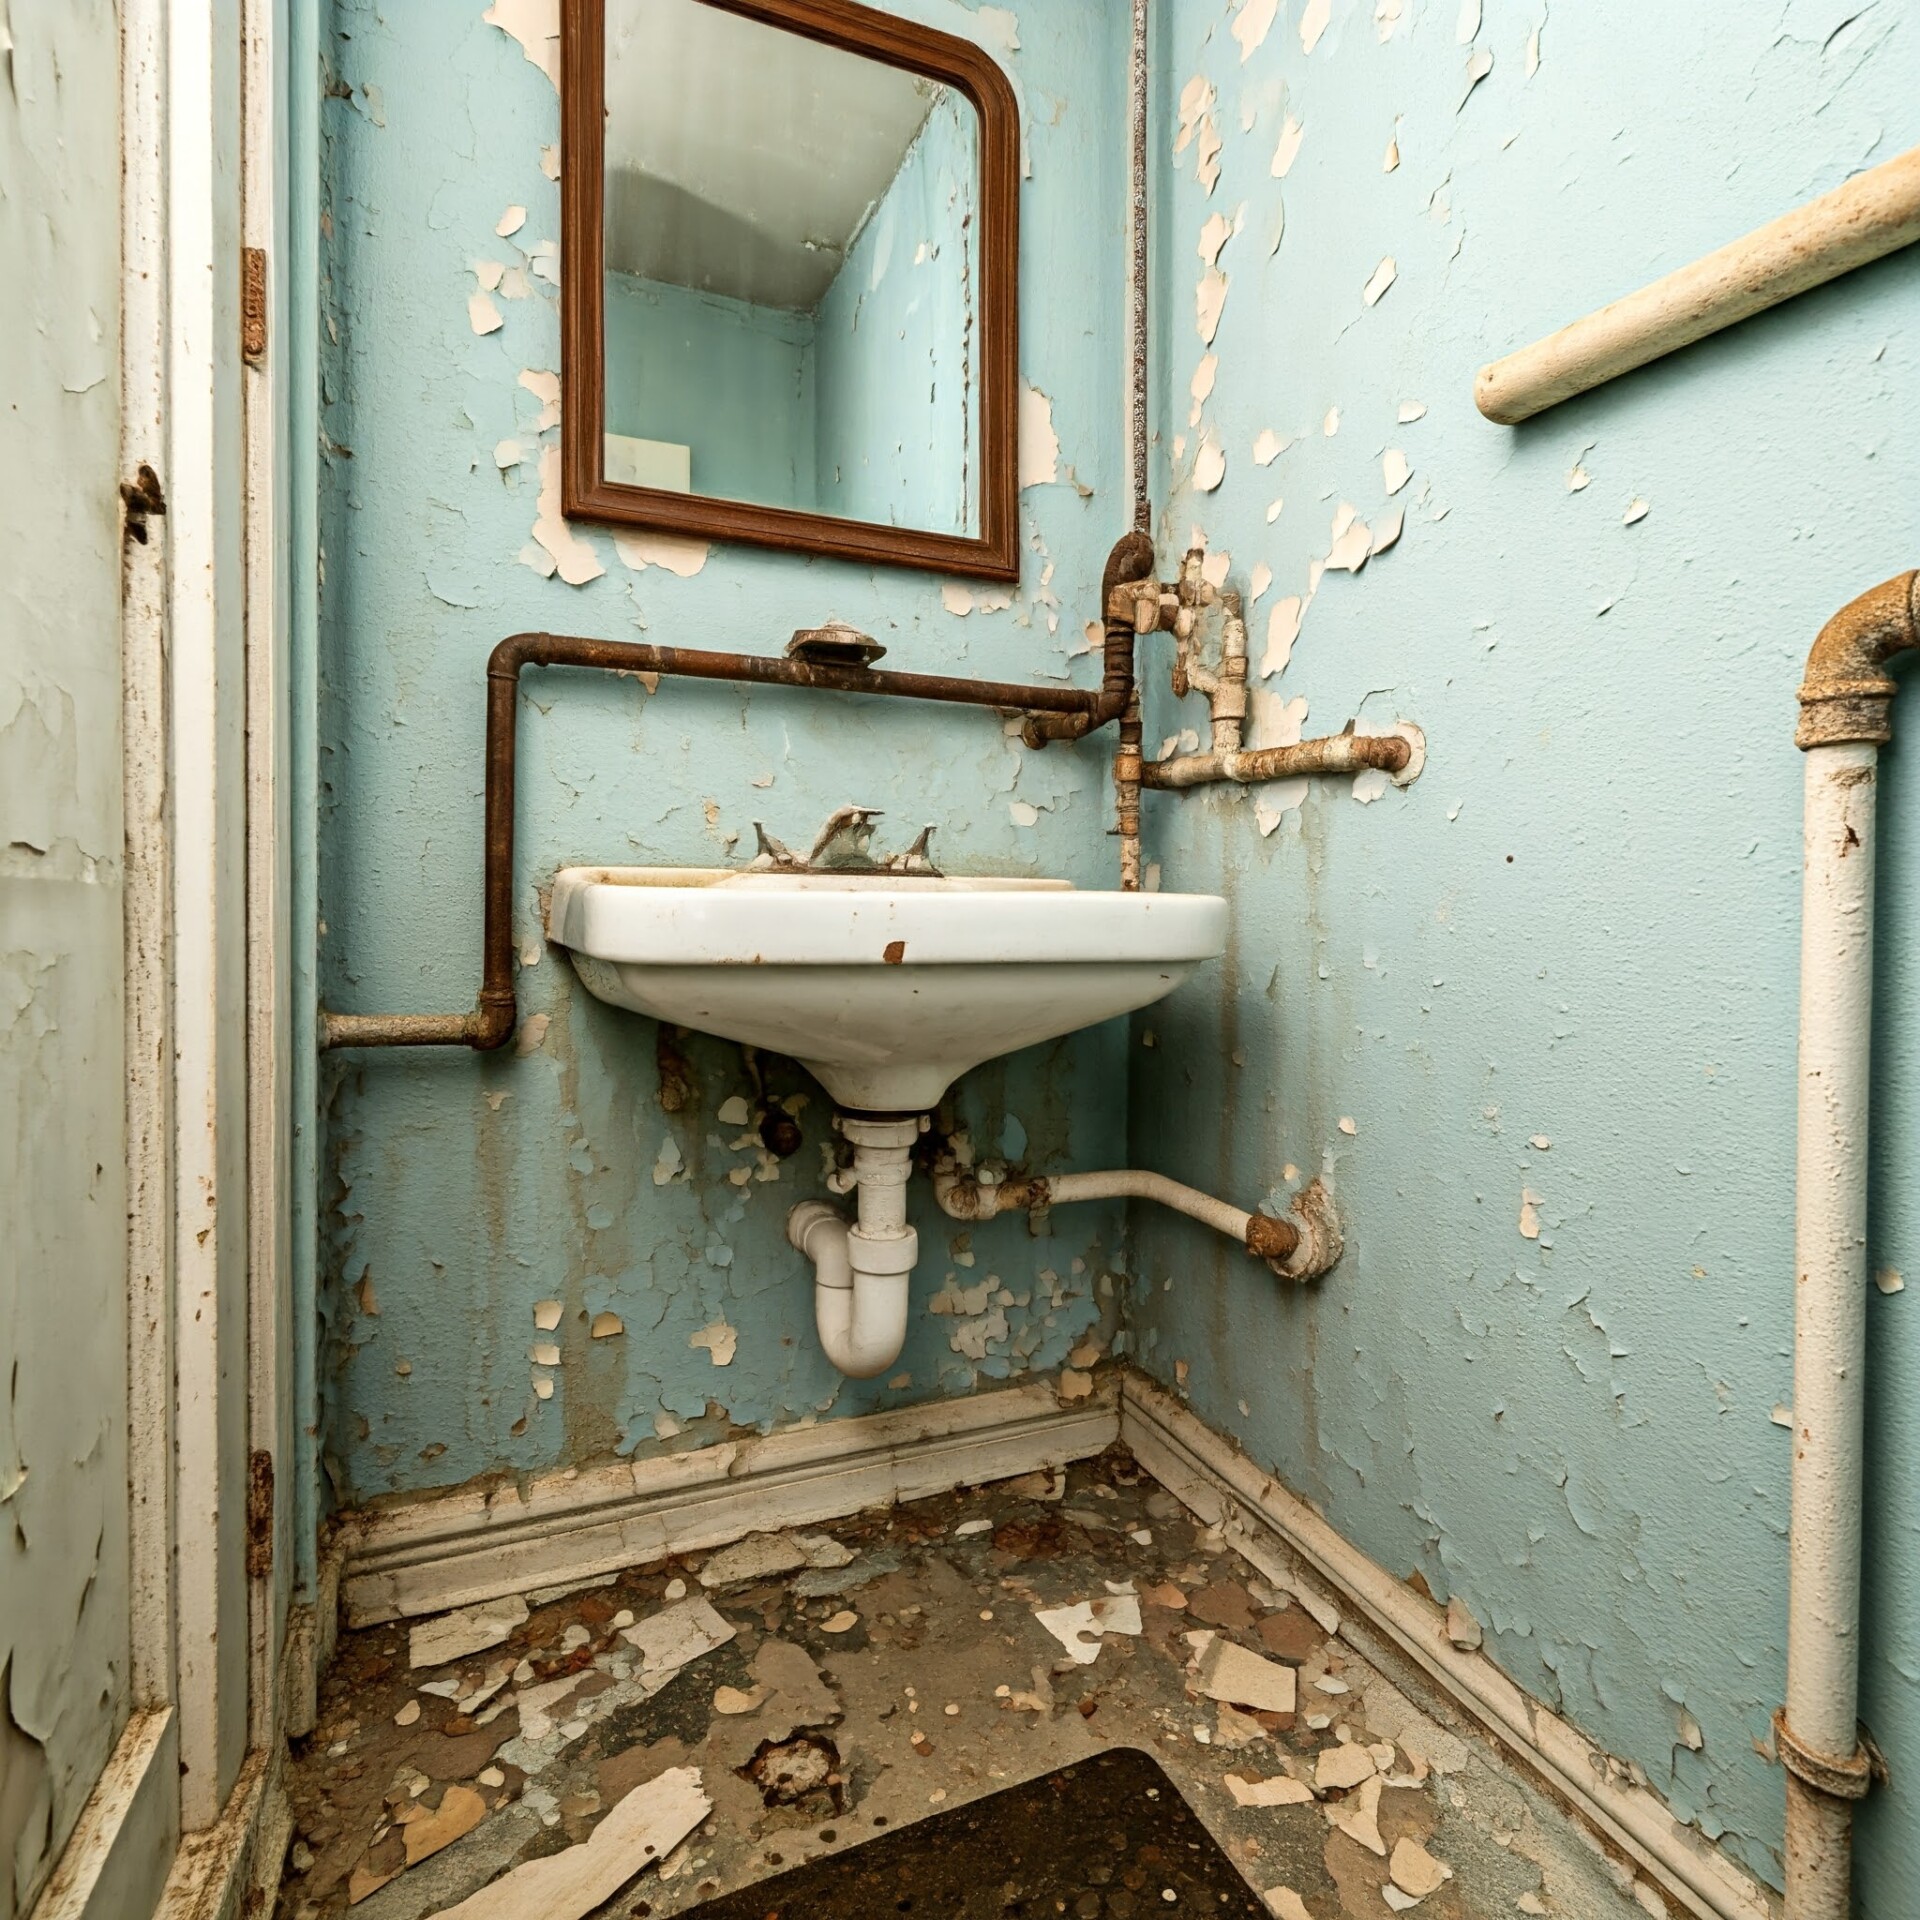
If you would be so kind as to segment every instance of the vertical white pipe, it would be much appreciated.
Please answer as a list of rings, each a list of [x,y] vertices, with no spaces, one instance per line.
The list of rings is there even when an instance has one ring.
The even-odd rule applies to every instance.
[[[1806,754],[1797,1153],[1796,1292],[1788,1660],[1786,1721],[1798,1743],[1838,1760],[1856,1752],[1863,1492],[1863,1380],[1867,1306],[1866,1243],[1877,746],[1851,742],[1810,748]],[[1789,1778],[1788,1913],[1796,1920],[1847,1920],[1851,1803],[1815,1793]]]

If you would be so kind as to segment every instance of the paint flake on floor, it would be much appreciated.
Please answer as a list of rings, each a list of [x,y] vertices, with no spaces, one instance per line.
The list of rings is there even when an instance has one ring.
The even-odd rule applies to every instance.
[[[1340,1615],[1316,1590],[1273,1586],[1116,1448],[1096,1460],[836,1521],[828,1528],[795,1528],[417,1621],[348,1632],[323,1686],[319,1727],[287,1767],[296,1830],[277,1920],[634,1920],[663,1920],[918,1819],[1122,1746],[1151,1753],[1271,1913],[1320,1920],[1418,1909],[1435,1920],[1530,1911],[1605,1920],[1634,1911],[1561,1816],[1404,1672],[1385,1673],[1336,1636]],[[1160,1911],[1146,1900],[1100,1912]]]

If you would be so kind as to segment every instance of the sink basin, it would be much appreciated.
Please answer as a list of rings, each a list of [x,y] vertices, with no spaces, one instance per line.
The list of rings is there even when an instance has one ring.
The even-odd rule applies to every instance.
[[[873,1113],[927,1113],[960,1074],[986,1060],[1152,1004],[1225,949],[1227,905],[1219,896],[1081,891],[1064,881],[658,868],[571,868],[556,876],[549,911],[549,937],[568,949],[583,984],[606,1003],[790,1056],[807,1067],[842,1108]]]

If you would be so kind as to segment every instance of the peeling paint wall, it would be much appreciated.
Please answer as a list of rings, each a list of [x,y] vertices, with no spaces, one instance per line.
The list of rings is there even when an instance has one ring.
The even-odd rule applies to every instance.
[[[1225,886],[1235,917],[1226,981],[1137,1019],[1130,1089],[1135,1157],[1239,1199],[1330,1170],[1348,1238],[1345,1261],[1311,1293],[1294,1292],[1164,1213],[1136,1216],[1134,1314],[1145,1359],[1385,1565],[1469,1605],[1506,1670],[1624,1758],[1757,1872],[1777,1881],[1782,1775],[1762,1755],[1783,1683],[1788,1441],[1772,1412],[1790,1397],[1792,1173],[1800,800],[1793,694],[1812,634],[1843,601],[1919,558],[1920,252],[1901,255],[1512,431],[1473,410],[1474,369],[1920,139],[1920,37],[1902,10],[1803,0],[1757,9],[1438,0],[1169,0],[1160,55],[1163,553],[1201,530],[1252,602],[1256,723],[1417,720],[1431,742],[1428,772],[1405,794],[1369,781],[1148,804],[1149,853],[1170,887]],[[1920,1911],[1920,1536],[1919,1341],[1909,1290],[1875,1299],[1873,1561],[1866,1709],[1896,1774],[1863,1815],[1861,1913],[1886,1920]],[[1876,1264],[1915,1270],[1911,1169],[1920,1136],[1914,940],[1920,802],[1905,746],[1887,776]],[[1205,722],[1161,689],[1148,740]]]
[[[321,1378],[324,1458],[336,1497],[356,1500],[923,1400],[1087,1357],[1114,1320],[1119,1209],[1075,1209],[1039,1241],[1017,1220],[962,1232],[914,1196],[923,1249],[910,1341],[894,1375],[846,1383],[818,1354],[808,1269],[783,1238],[787,1208],[822,1191],[827,1102],[794,1068],[774,1067],[770,1093],[797,1103],[805,1146],[785,1164],[766,1157],[747,1118],[752,1090],[738,1049],[694,1036],[664,1048],[655,1026],[592,1000],[541,937],[540,889],[565,862],[715,864],[750,856],[754,821],[803,846],[833,807],[853,799],[887,809],[878,844],[904,846],[927,820],[947,868],[1113,881],[1106,745],[1027,754],[995,715],[579,675],[530,675],[522,713],[517,921],[524,1026],[502,1055],[351,1056],[323,1061]],[[1070,0],[1038,0],[1019,14],[925,0],[901,10],[985,43],[1010,64],[1027,112],[1022,365],[1050,445],[1022,497],[1024,578],[1014,591],[568,523],[558,515],[557,102],[541,8],[429,0],[399,8],[335,0],[324,42],[320,990],[339,1009],[465,1007],[479,972],[483,662],[501,635],[542,628],[773,652],[796,627],[838,616],[876,634],[899,666],[1062,681],[1079,676],[1105,552],[1127,520],[1121,452],[1125,20]],[[1124,1029],[1110,1028],[981,1069],[953,1103],[979,1153],[1042,1168],[1110,1164],[1123,1148]],[[477,288],[500,318],[468,312]]]
[[[966,99],[950,87],[937,102],[818,308],[819,499],[822,509],[855,519],[963,534],[977,533],[978,447],[973,371],[978,362],[979,225],[976,195],[980,148],[977,114]]]
[[[130,1702],[121,860],[118,33],[108,0],[15,0],[0,9],[0,246],[9,265],[0,299],[0,349],[9,373],[0,419],[0,1194],[5,1194],[6,1260],[0,1268],[0,1917],[30,1910],[126,1720]]]

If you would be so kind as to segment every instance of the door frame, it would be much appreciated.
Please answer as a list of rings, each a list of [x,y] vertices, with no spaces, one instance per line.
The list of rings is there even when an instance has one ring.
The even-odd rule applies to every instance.
[[[272,269],[287,259],[288,0],[121,0],[122,484],[147,494],[146,539],[124,541],[123,595],[131,1628],[131,1716],[33,1913],[33,1920],[210,1920],[235,1911],[250,1884],[276,1885],[285,1837],[281,1660],[293,1567],[290,1240],[289,808],[284,795],[288,684],[286,300]],[[242,351],[243,247],[258,247],[267,262],[267,351],[253,365]]]

